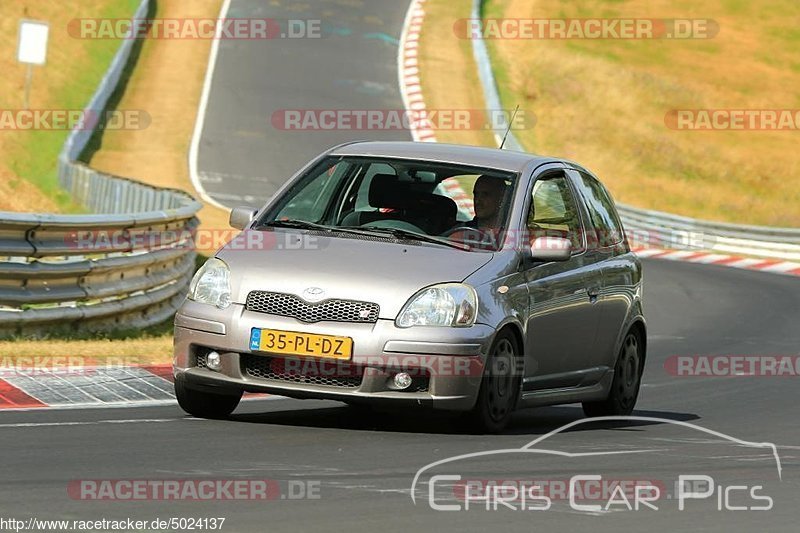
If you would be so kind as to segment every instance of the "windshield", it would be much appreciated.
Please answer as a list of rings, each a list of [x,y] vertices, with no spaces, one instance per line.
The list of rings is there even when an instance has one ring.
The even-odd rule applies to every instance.
[[[440,163],[405,160],[346,157],[330,157],[317,164],[286,191],[258,222],[257,227],[286,225],[291,220],[295,227],[302,227],[297,222],[305,222],[308,229],[322,229],[311,224],[363,234],[375,233],[436,244],[458,243],[471,250],[482,251],[498,249],[505,231],[518,175],[510,172]]]

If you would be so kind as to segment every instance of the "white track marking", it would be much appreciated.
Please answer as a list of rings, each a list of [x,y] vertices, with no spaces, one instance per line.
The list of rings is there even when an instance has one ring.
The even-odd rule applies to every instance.
[[[171,418],[167,419],[132,419],[110,420],[88,421],[60,422],[41,422],[19,423],[0,424],[0,428],[17,428],[40,427],[78,426],[110,424],[148,423],[158,423],[178,421],[183,420],[182,418]]]
[[[213,199],[206,191],[199,176],[198,167],[199,146],[204,127],[207,108],[217,60],[221,38],[222,25],[218,25],[217,34],[212,42],[206,74],[205,78],[189,153],[189,169],[190,179],[195,189],[204,202],[229,211],[228,207]],[[219,20],[226,19],[231,4],[231,0],[225,0],[220,11]]]

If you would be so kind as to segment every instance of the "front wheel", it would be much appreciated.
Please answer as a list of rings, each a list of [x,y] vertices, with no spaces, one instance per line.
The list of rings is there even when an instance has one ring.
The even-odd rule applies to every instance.
[[[503,331],[498,335],[493,344],[488,357],[475,408],[467,414],[469,425],[472,429],[481,432],[497,433],[502,431],[507,425],[515,408],[520,386],[520,373],[517,367],[517,356],[519,352],[516,339],[510,331]]]
[[[607,398],[603,401],[591,402],[584,402],[582,406],[585,414],[590,417],[613,416],[627,416],[632,413],[638,397],[643,367],[642,360],[641,344],[638,335],[632,331],[627,333],[621,348],[615,368],[613,381]]]
[[[175,393],[179,406],[186,412],[196,417],[202,418],[217,419],[225,418],[231,414],[240,402],[242,396],[242,392],[230,394],[216,394],[195,390],[187,387],[184,376],[180,373],[175,379]]]

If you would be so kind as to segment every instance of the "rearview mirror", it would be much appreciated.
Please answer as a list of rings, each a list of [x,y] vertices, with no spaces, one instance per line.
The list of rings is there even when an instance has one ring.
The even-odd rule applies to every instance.
[[[567,239],[559,237],[550,237],[544,236],[536,238],[531,247],[531,258],[536,261],[544,261],[548,262],[555,261],[567,261],[571,256],[571,242]]]
[[[229,223],[231,227],[242,230],[246,228],[253,220],[257,214],[257,210],[255,210],[250,207],[236,207],[231,210],[230,214]]]

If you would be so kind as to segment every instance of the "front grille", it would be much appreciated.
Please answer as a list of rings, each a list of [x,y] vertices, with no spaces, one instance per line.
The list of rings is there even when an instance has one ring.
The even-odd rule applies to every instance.
[[[294,318],[306,322],[332,321],[345,322],[376,323],[379,313],[379,306],[375,303],[351,300],[331,299],[316,303],[309,303],[294,295],[289,294],[261,291],[253,291],[248,294],[246,301],[246,310]]]
[[[201,368],[207,368],[207,356],[206,352],[201,354],[197,354],[196,359],[196,367]]]
[[[363,367],[346,363],[319,361],[310,359],[276,358],[241,353],[240,358],[242,373],[252,377],[261,379],[353,389],[360,387],[363,379]]]

